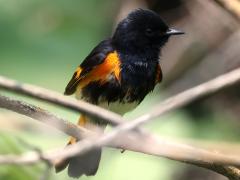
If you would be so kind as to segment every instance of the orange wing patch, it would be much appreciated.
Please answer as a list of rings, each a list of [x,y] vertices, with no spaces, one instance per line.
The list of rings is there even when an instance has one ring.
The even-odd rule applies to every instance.
[[[116,51],[113,52],[108,54],[104,60],[102,64],[97,65],[91,69],[91,71],[83,75],[81,74],[84,70],[81,66],[77,68],[72,78],[68,84],[65,90],[65,95],[70,95],[74,93],[82,88],[91,82],[95,81],[99,81],[102,83],[106,82],[110,76],[114,75],[116,79],[120,82],[120,60]]]
[[[112,74],[114,74],[117,80],[120,81],[120,61],[118,55],[116,51],[115,51],[111,53],[105,58],[105,59],[103,63],[97,66],[91,71],[81,80],[79,84],[80,88],[82,88],[91,82],[95,81],[99,81],[99,80],[103,83],[107,81],[108,76],[109,76]]]

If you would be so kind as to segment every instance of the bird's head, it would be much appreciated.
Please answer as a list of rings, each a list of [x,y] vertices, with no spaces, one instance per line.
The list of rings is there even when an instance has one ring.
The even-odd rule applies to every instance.
[[[184,34],[184,32],[170,28],[168,26],[160,17],[159,15],[152,11],[148,10],[139,9],[132,12],[124,19],[119,23],[113,36],[113,41],[116,45],[122,49],[125,48],[126,50],[131,49],[135,49],[141,51],[147,48],[156,48],[160,49],[168,40],[170,36]]]

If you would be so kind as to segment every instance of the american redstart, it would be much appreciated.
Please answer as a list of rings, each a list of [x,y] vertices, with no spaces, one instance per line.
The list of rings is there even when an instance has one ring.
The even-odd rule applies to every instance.
[[[90,103],[98,105],[120,114],[124,114],[137,106],[144,98],[147,94],[153,90],[156,84],[161,82],[162,78],[162,72],[159,59],[161,49],[168,40],[171,35],[179,35],[184,33],[181,31],[169,28],[167,24],[155,13],[149,10],[137,9],[132,12],[118,24],[116,29],[112,37],[103,41],[98,44],[77,68],[65,90],[65,95],[71,95],[75,93],[78,99],[82,99]],[[101,149],[96,149],[81,155],[59,161],[55,166],[57,172],[61,171],[68,166],[68,174],[72,177],[79,177],[83,175],[95,175],[98,168],[101,156]],[[87,117],[84,114],[80,116],[78,124],[91,130],[91,123],[103,128],[108,124],[100,120]],[[77,142],[76,138],[71,138],[68,144],[72,144]]]

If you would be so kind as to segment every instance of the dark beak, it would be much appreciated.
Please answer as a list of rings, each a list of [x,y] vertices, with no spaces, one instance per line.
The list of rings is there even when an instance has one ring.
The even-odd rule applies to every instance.
[[[166,35],[179,35],[186,34],[182,31],[178,30],[170,28],[169,28],[166,33]]]

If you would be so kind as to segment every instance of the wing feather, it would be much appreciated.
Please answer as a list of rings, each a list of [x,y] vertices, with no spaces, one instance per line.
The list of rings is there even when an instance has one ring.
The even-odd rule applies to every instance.
[[[110,54],[115,51],[114,50],[110,40],[103,40],[99,45],[95,47],[92,51],[85,59],[76,70],[73,75],[67,86],[66,86],[64,94],[66,95],[70,95],[76,92],[77,88],[81,83],[84,84],[88,83],[89,81],[93,80],[99,76],[100,75],[95,72],[97,72],[101,73],[100,70],[96,70],[102,68],[102,70],[106,69],[107,68],[111,68],[108,63],[104,63],[106,60],[109,54]],[[105,68],[101,67],[102,64],[107,64],[103,67]],[[91,75],[92,73],[92,77],[88,77]]]

